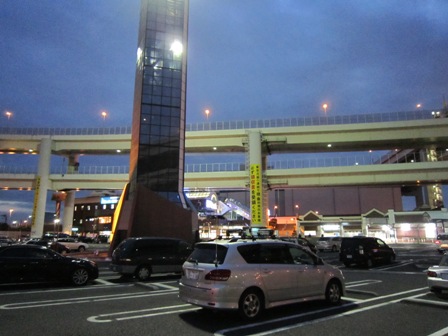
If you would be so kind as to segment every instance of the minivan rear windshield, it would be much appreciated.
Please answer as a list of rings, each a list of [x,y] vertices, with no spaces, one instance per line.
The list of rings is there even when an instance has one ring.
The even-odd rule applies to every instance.
[[[189,262],[199,263],[218,264],[223,264],[227,251],[227,247],[217,244],[199,244],[201,243],[195,245],[195,247],[192,253],[188,259]]]

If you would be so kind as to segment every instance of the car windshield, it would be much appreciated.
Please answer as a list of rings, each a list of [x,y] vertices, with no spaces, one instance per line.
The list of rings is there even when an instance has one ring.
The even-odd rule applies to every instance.
[[[194,250],[188,259],[188,261],[197,263],[220,264],[224,262],[225,257],[227,253],[227,247],[217,244],[196,244]]]

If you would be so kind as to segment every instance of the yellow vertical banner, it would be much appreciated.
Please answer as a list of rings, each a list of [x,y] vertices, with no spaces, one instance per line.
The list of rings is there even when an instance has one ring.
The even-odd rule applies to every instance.
[[[250,195],[251,201],[250,205],[251,211],[251,225],[262,225],[262,186],[261,165],[259,164],[250,164]]]
[[[40,190],[40,176],[37,176],[36,178],[34,192],[34,200],[32,216],[31,221],[31,227],[33,228],[35,225],[35,220],[37,209],[39,196]]]

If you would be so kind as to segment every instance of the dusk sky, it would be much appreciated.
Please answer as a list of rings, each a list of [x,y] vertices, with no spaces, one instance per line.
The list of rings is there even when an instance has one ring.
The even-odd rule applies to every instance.
[[[448,24],[448,0],[190,0],[188,60],[187,123],[205,122],[205,108],[212,110],[209,121],[281,118],[323,115],[322,103],[329,103],[327,114],[334,115],[404,111],[415,110],[417,103],[430,110],[441,108],[444,94],[448,97]],[[92,127],[127,126],[131,124],[140,0],[0,0],[0,55],[1,69],[0,92],[0,127]],[[10,208],[8,192],[0,191],[0,214]],[[100,111],[107,111],[108,117],[103,121]],[[13,112],[9,120],[5,115],[6,111]],[[0,156],[0,165],[5,164],[5,159]]]

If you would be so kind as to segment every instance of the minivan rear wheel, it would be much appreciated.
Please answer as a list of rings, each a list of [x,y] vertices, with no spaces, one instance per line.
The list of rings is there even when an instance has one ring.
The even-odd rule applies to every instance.
[[[255,289],[247,289],[241,296],[239,302],[239,313],[243,318],[248,319],[254,319],[260,316],[264,309],[264,300],[262,295],[260,291]]]
[[[139,281],[145,281],[149,279],[151,275],[152,271],[151,272],[151,267],[146,265],[143,265],[138,268],[136,272],[136,276]]]

